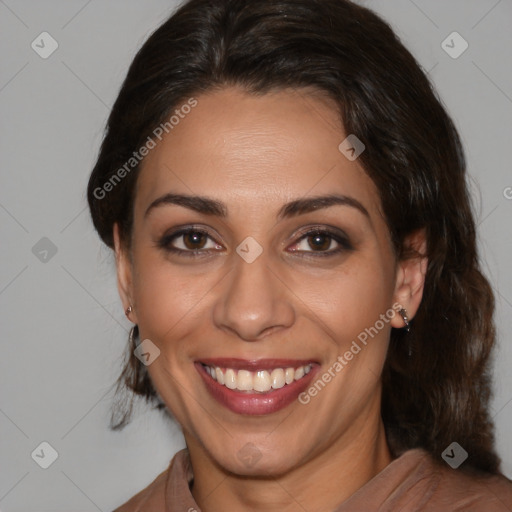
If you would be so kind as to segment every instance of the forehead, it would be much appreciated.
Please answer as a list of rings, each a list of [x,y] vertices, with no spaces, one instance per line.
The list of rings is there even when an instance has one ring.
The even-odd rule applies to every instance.
[[[236,88],[229,88],[195,97],[197,103],[187,114],[181,113],[179,120],[146,157],[137,182],[136,213],[160,195],[170,192],[203,195],[222,199],[233,210],[243,207],[256,211],[277,209],[284,202],[309,195],[336,193],[354,196],[376,215],[380,215],[378,194],[373,183],[356,160],[351,162],[339,151],[339,145],[346,137],[336,104],[329,99],[307,90],[283,90],[262,95],[253,95]]]

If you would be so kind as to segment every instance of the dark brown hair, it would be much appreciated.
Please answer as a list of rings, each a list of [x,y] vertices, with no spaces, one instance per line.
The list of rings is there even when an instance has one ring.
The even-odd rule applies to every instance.
[[[413,447],[423,447],[439,460],[443,450],[455,440],[470,454],[464,466],[497,472],[500,462],[494,451],[493,426],[488,413],[490,394],[489,358],[495,336],[493,321],[494,300],[491,288],[479,269],[474,222],[466,181],[465,159],[457,131],[420,66],[400,42],[389,26],[371,11],[346,0],[190,0],[153,33],[134,58],[109,118],[104,139],[88,185],[88,199],[94,225],[103,241],[113,248],[113,223],[119,222],[123,242],[129,247],[137,166],[105,194],[99,193],[159,124],[166,121],[173,110],[188,98],[219,87],[238,86],[252,94],[263,94],[271,90],[313,88],[325,93],[337,103],[344,132],[356,134],[366,147],[359,160],[378,188],[389,230],[399,259],[405,257],[403,238],[421,228],[426,229],[429,261],[423,299],[409,334],[393,329],[383,376],[382,414],[391,450],[396,454]],[[144,366],[133,355],[132,345],[123,371],[118,380],[118,394],[128,390],[163,407]],[[122,428],[130,419],[134,395],[130,402],[113,411],[111,428]],[[413,352],[410,358],[406,352],[410,342]]]

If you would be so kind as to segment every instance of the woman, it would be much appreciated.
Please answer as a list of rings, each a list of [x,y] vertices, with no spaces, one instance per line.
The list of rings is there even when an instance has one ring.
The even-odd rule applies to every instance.
[[[109,118],[106,135],[89,183],[88,194],[93,222],[103,241],[115,251],[120,297],[132,324],[128,360],[118,384],[168,409],[182,427],[187,448],[175,455],[167,471],[117,511],[180,511],[257,510],[274,511],[473,510],[512,511],[512,483],[500,474],[488,409],[490,389],[488,361],[494,341],[492,292],[479,267],[462,148],[456,131],[415,60],[381,19],[370,11],[346,0],[294,0],[249,2],[240,0],[192,0],[184,5],[152,35],[135,57]],[[131,407],[114,413],[112,427],[121,429],[129,420]]]

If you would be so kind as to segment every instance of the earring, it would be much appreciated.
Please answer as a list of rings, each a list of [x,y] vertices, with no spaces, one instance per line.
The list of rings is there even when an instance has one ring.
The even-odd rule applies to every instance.
[[[410,324],[407,312],[404,308],[399,309],[399,313],[403,320],[405,325],[404,324],[404,329],[406,333],[410,332]],[[411,357],[412,354],[411,343],[409,338],[408,345],[408,357]]]
[[[407,315],[407,311],[403,308],[399,310],[399,313],[403,320],[405,325],[404,328],[406,332],[409,332],[410,330],[410,325],[409,320]]]
[[[129,305],[127,309],[125,310],[125,314],[129,319],[129,315],[133,310],[132,305]]]

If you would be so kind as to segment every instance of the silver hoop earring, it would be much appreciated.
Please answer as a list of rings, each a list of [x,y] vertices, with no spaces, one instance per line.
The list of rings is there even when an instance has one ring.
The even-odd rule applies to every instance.
[[[405,325],[403,329],[404,329],[406,333],[410,333],[410,324],[406,309],[402,308],[398,311],[403,320]],[[408,343],[408,357],[411,357],[412,353],[411,342],[409,338]]]
[[[399,310],[399,313],[403,320],[405,325],[404,328],[406,332],[409,332],[410,330],[410,323],[407,315],[407,311],[403,308]]]

